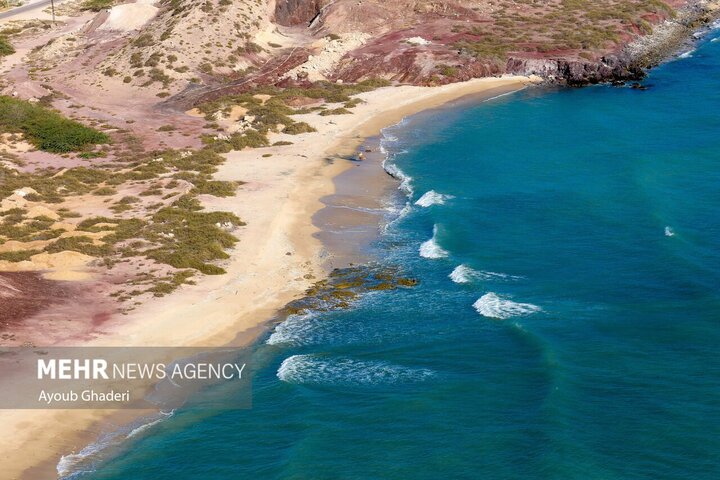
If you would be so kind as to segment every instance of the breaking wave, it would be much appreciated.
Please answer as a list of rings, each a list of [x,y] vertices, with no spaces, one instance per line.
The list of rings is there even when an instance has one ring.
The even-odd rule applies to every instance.
[[[113,447],[118,447],[126,440],[136,436],[174,415],[174,409],[169,412],[162,412],[146,417],[125,427],[104,435],[97,441],[88,445],[78,452],[61,456],[56,468],[59,479],[66,480],[71,480],[85,474],[95,472],[97,463],[102,460],[103,453]]]
[[[353,385],[364,386],[420,382],[434,376],[435,372],[428,369],[406,367],[379,361],[363,361],[346,358],[325,358],[310,354],[290,356],[284,360],[277,371],[277,377],[283,382],[295,384],[334,385]]]
[[[391,220],[384,224],[381,228],[381,234],[387,234],[388,230],[407,216],[412,210],[412,205],[408,202],[401,207],[392,206],[387,208]]]
[[[426,208],[435,205],[442,205],[446,202],[444,201],[454,198],[452,195],[441,194],[432,190],[430,190],[421,196],[414,204]]]
[[[419,249],[420,256],[426,258],[433,259],[444,258],[448,256],[448,252],[439,245],[437,241],[437,224],[433,228],[433,237],[429,240],[422,243]]]
[[[678,58],[682,59],[691,58],[693,57],[693,53],[695,52],[695,49],[691,49],[678,55]]]
[[[318,328],[316,322],[314,321],[317,316],[315,312],[303,315],[291,315],[283,322],[277,325],[275,329],[265,343],[269,345],[277,345],[284,344],[297,345],[306,343],[302,339],[308,336],[312,336]]]
[[[477,280],[485,281],[496,280],[515,280],[521,278],[521,277],[496,272],[484,271],[478,271],[473,269],[465,264],[461,264],[454,269],[448,276],[453,282],[461,284],[466,283],[470,283]]]
[[[518,316],[523,316],[532,314],[543,310],[536,305],[525,303],[517,303],[510,300],[499,297],[496,293],[490,292],[479,298],[473,305],[479,314],[486,317],[500,319],[505,319]]]
[[[664,228],[664,232],[665,236],[670,237],[676,236],[675,235],[675,233],[671,226],[667,226]]]
[[[383,167],[386,172],[391,176],[401,182],[398,188],[408,195],[408,197],[412,195],[414,191],[412,185],[412,178],[403,172],[400,168],[393,164],[387,164],[387,162],[383,162]]]

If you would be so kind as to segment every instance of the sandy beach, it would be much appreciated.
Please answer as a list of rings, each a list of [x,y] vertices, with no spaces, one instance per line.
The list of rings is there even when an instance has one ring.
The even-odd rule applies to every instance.
[[[184,287],[175,293],[142,306],[117,322],[107,324],[103,335],[87,344],[101,346],[190,346],[245,345],[253,341],[282,306],[303,295],[305,290],[335,267],[337,261],[318,238],[318,229],[312,218],[324,206],[320,199],[335,192],[333,179],[355,164],[344,157],[353,153],[365,138],[378,134],[382,128],[396,123],[406,116],[470,95],[492,96],[520,89],[537,80],[529,77],[508,76],[499,78],[487,78],[437,87],[400,86],[383,88],[359,95],[364,102],[355,108],[354,114],[312,119],[317,132],[292,137],[293,145],[230,152],[216,175],[219,180],[241,180],[245,182],[233,198],[201,197],[208,210],[232,211],[248,224],[237,232],[240,241],[230,253],[232,258],[223,264],[227,275],[205,277],[197,285]],[[0,447],[4,453],[0,468],[7,479],[31,478],[36,479],[56,478],[56,466],[61,456],[77,452],[112,425],[122,424],[141,412],[83,411],[27,411],[0,411],[3,433]],[[288,140],[289,135],[273,134],[270,141]]]

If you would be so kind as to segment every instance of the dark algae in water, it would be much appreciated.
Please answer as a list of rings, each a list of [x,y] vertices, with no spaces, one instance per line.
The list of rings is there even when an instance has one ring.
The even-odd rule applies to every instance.
[[[374,265],[354,266],[333,270],[327,278],[317,282],[307,290],[305,297],[289,303],[283,311],[283,316],[307,313],[311,311],[319,312],[332,310],[349,308],[352,301],[364,293],[375,290],[392,290],[402,287],[408,288],[418,285],[419,280],[402,276],[400,267]]]

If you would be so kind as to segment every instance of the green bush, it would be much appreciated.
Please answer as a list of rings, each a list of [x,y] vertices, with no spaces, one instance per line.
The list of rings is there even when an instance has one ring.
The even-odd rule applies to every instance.
[[[15,53],[15,49],[13,47],[9,42],[6,37],[0,36],[0,57],[6,56]]]
[[[148,257],[177,268],[192,268],[209,275],[226,273],[223,269],[209,263],[210,261],[229,258],[224,249],[234,246],[237,241],[235,237],[216,225],[228,222],[237,225],[245,225],[234,214],[227,212],[198,212],[201,207],[195,198],[183,196],[170,207],[164,208],[155,214],[149,235],[150,240],[164,245],[147,253]],[[170,239],[167,234],[173,234]]]
[[[89,145],[105,143],[109,142],[108,136],[101,132],[64,117],[56,112],[29,102],[5,96],[0,96],[0,131],[12,133],[22,132],[28,141],[41,150],[58,153],[77,151]]]
[[[40,251],[36,250],[26,250],[22,251],[18,251],[0,252],[0,261],[19,262],[28,260],[34,255],[41,253]]]
[[[114,0],[85,0],[81,6],[81,10],[89,10],[97,12],[101,10],[106,9],[112,6]]]

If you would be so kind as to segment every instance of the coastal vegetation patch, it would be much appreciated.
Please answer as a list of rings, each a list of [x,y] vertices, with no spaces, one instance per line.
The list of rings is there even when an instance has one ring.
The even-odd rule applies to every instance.
[[[37,148],[48,152],[61,153],[78,151],[90,145],[109,143],[110,139],[106,134],[65,117],[50,109],[27,101],[5,96],[0,96],[0,131],[11,133],[23,133],[26,139]]]
[[[297,121],[291,116],[316,112],[323,116],[351,114],[351,109],[363,102],[354,95],[390,85],[390,81],[372,78],[358,83],[346,84],[320,81],[301,86],[296,86],[283,88],[271,85],[258,87],[241,94],[223,96],[217,99],[200,104],[197,109],[205,115],[206,120],[214,122],[223,116],[230,115],[234,107],[242,107],[247,112],[244,116],[244,129],[225,138],[214,135],[206,135],[202,140],[213,151],[223,153],[233,150],[262,147],[270,145],[267,135],[270,132],[280,132],[291,135],[295,135],[317,131],[306,122]],[[311,108],[301,106],[305,102],[320,104],[342,104],[341,108],[328,108],[322,105]]]
[[[11,55],[11,54],[15,53],[15,49],[9,41],[6,36],[0,36],[0,57]]]

